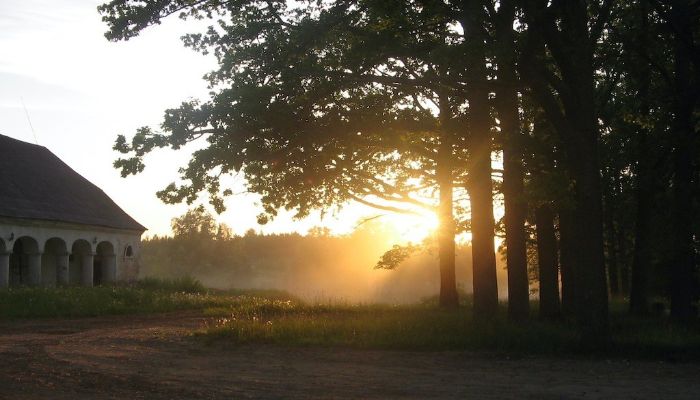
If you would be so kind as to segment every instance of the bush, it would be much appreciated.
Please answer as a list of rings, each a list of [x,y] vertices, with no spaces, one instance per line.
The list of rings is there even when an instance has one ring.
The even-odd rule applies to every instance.
[[[148,277],[142,279],[136,282],[135,287],[150,290],[158,290],[174,292],[195,293],[201,293],[206,292],[206,289],[200,281],[190,276],[178,277],[180,278],[167,279]]]

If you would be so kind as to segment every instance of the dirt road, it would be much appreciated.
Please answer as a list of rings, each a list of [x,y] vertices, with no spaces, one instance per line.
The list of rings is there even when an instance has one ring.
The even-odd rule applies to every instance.
[[[700,399],[700,364],[672,364],[666,363],[534,358],[509,359],[501,356],[456,352],[417,352],[373,351],[319,348],[286,348],[274,346],[246,346],[230,348],[208,345],[190,337],[188,333],[205,323],[197,313],[188,312],[155,316],[93,318],[89,319],[0,322],[0,399],[157,399],[322,398],[345,399],[367,398],[552,399]]]

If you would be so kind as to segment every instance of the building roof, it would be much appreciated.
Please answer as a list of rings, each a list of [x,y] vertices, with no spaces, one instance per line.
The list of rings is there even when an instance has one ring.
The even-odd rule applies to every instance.
[[[0,135],[0,216],[5,217],[63,222],[120,229],[145,231],[144,227],[127,214],[99,188],[73,170],[45,147],[31,144]]]

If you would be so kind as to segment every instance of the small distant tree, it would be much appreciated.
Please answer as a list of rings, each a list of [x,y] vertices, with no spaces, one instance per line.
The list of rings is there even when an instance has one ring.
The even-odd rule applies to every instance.
[[[217,227],[216,240],[224,241],[232,239],[234,235],[231,229],[227,224],[223,223],[219,223]]]
[[[327,237],[331,236],[331,232],[329,228],[327,227],[319,226],[315,226],[311,228],[308,231],[307,235],[311,237]]]
[[[218,236],[216,221],[212,214],[207,211],[201,204],[200,206],[189,210],[183,215],[172,219],[171,224],[172,230],[175,237],[186,237],[197,236],[212,239]],[[218,228],[221,232],[221,225]]]

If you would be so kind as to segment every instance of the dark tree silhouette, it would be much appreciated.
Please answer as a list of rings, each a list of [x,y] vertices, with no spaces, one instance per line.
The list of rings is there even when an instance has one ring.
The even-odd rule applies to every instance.
[[[527,267],[525,220],[527,212],[527,207],[524,189],[524,168],[523,163],[524,141],[520,122],[517,84],[518,80],[516,66],[516,33],[513,28],[516,8],[515,1],[501,1],[494,25],[495,35],[495,58],[497,65],[497,79],[501,84],[496,89],[496,109],[499,120],[503,144],[503,191],[505,206],[505,225],[508,277],[508,304],[509,316],[515,320],[526,319],[529,315],[529,291]]]

